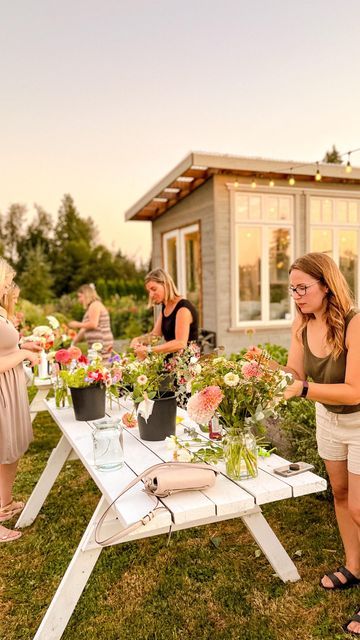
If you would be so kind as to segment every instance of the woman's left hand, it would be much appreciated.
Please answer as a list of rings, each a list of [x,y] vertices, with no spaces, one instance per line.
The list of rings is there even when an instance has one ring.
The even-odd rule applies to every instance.
[[[135,354],[138,360],[143,360],[147,357],[148,353],[147,346],[145,345],[140,344],[136,346],[135,345],[134,350]]]
[[[286,400],[291,398],[294,397],[299,397],[301,394],[303,386],[303,382],[300,380],[294,380],[294,381],[291,385],[287,386],[284,392],[284,397]]]

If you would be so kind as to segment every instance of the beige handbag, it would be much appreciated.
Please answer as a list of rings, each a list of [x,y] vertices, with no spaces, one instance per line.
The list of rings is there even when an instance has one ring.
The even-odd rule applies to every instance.
[[[95,534],[95,541],[101,545],[106,545],[111,543],[116,539],[122,537],[137,528],[140,524],[145,525],[152,520],[155,515],[155,510],[159,503],[158,498],[165,497],[180,491],[185,491],[204,490],[214,485],[218,472],[217,470],[207,464],[203,463],[169,462],[155,465],[147,469],[126,486],[106,510],[97,524]],[[141,480],[144,484],[144,490],[147,494],[155,497],[156,502],[154,508],[141,519],[124,529],[118,534],[116,534],[104,540],[100,540],[100,530],[108,512],[121,496]]]

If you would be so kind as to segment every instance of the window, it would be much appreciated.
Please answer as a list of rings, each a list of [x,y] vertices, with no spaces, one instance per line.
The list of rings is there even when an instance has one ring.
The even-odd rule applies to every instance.
[[[192,302],[199,312],[199,317],[201,317],[201,282],[200,237],[199,225],[195,224],[190,226],[168,232],[163,235],[163,245],[164,267],[172,276],[181,294]]]
[[[316,196],[310,196],[309,200],[310,222],[310,250],[326,253],[332,257],[338,265],[356,298],[359,299],[359,242],[360,200],[356,199],[346,199],[342,197],[329,198]]]
[[[291,309],[288,291],[288,271],[293,258],[293,197],[285,195],[249,194],[238,192],[234,194],[235,256],[236,265],[234,306],[235,310],[235,324],[239,325],[260,322],[288,322],[291,318]]]

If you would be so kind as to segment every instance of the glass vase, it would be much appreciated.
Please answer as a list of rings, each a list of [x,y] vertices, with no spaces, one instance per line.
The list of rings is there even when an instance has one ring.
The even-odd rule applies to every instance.
[[[224,456],[226,467],[226,474],[231,478],[235,480],[244,480],[256,477],[258,475],[257,458],[257,448],[256,439],[251,430],[251,427],[244,425],[240,425],[229,428],[224,439]]]
[[[71,398],[68,387],[63,379],[58,377],[53,382],[54,393],[55,401],[56,408],[60,409],[63,408],[67,408],[72,405]]]

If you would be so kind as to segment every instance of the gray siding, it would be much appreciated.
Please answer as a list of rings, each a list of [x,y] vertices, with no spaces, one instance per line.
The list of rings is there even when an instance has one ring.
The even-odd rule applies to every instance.
[[[202,306],[203,328],[212,331],[216,331],[216,317],[215,278],[214,247],[214,210],[213,179],[210,180],[172,208],[164,215],[155,220],[152,227],[153,244],[152,265],[153,269],[163,265],[162,237],[165,232],[200,222],[201,246],[202,278]]]

